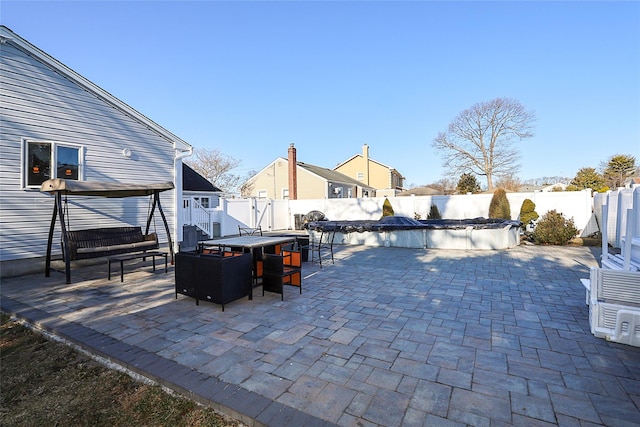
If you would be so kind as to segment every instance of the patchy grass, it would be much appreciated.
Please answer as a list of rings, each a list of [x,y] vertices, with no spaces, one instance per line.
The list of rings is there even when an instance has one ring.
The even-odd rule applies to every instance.
[[[185,398],[170,395],[157,386],[143,384],[122,373],[108,369],[64,344],[50,341],[26,328],[2,313],[0,335],[0,426],[165,426],[169,427],[186,426],[200,427],[209,426],[223,427],[238,426],[243,424],[222,416]]]

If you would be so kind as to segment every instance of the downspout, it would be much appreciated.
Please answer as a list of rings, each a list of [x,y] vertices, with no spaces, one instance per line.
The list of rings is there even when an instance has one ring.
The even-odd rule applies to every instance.
[[[193,155],[193,147],[189,146],[187,150],[183,150],[175,149],[174,164],[174,179],[175,183],[174,202],[174,221],[173,228],[174,226],[173,234],[175,237],[173,251],[178,252],[179,242],[183,241],[183,219],[181,213],[183,195],[182,168],[182,159]]]

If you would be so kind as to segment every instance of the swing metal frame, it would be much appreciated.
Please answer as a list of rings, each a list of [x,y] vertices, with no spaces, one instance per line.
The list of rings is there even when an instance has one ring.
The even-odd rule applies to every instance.
[[[174,189],[173,182],[142,184],[136,184],[112,182],[102,182],[76,181],[60,179],[51,179],[42,183],[41,192],[47,192],[53,195],[55,199],[48,237],[45,270],[45,277],[50,277],[52,244],[56,221],[59,216],[61,230],[63,258],[65,263],[66,283],[71,284],[71,260],[69,244],[69,230],[65,223],[65,215],[62,196],[65,195],[65,203],[68,196],[87,196],[115,198],[152,196],[153,201],[147,217],[145,235],[148,235],[155,210],[157,206],[163,221],[168,241],[172,264],[174,260],[174,253],[170,230],[160,202],[160,192]]]

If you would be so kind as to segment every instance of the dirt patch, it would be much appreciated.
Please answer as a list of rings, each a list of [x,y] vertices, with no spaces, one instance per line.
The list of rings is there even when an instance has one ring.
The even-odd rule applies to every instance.
[[[578,246],[599,246],[603,243],[602,242],[601,238],[589,237],[577,237],[569,241],[569,245]]]
[[[2,392],[0,398],[0,426],[129,426],[133,425],[148,426],[238,427],[243,425],[185,398],[170,395],[157,386],[143,384],[122,373],[108,369],[64,344],[53,342],[13,321],[6,315],[2,313],[0,335],[0,379]]]

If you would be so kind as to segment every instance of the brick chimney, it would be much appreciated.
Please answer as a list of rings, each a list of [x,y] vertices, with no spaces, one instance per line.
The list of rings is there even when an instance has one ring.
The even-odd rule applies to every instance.
[[[362,148],[363,150],[363,156],[365,172],[364,182],[366,185],[370,185],[369,168],[369,146],[365,143]]]
[[[296,150],[294,146],[294,143],[290,143],[288,151],[288,175],[289,197],[290,200],[297,200],[297,165]]]

